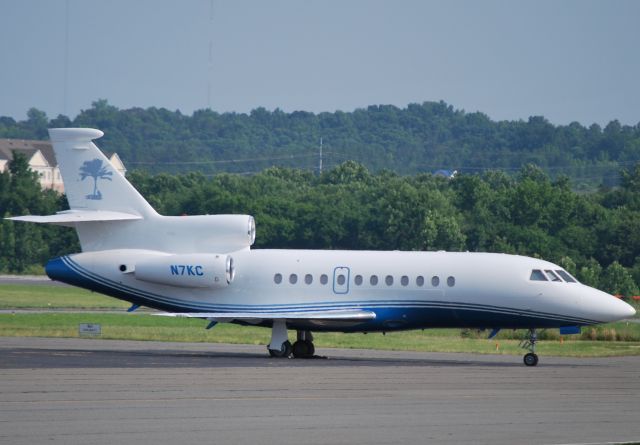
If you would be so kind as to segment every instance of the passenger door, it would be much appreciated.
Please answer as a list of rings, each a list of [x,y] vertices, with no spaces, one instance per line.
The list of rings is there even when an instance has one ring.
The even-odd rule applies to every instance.
[[[347,267],[339,266],[334,269],[333,278],[333,289],[334,293],[339,294],[348,294],[349,290],[350,269]]]

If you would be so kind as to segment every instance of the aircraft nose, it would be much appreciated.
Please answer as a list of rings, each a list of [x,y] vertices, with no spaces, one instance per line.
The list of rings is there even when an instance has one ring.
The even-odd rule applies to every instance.
[[[615,321],[630,318],[636,315],[636,310],[630,305],[623,301],[619,299],[614,297],[610,297],[607,308],[607,318],[611,321]]]
[[[625,303],[626,307],[624,310],[626,311],[626,316],[625,314],[624,318],[631,318],[635,316],[636,314],[636,309],[629,304]]]
[[[608,293],[592,288],[585,286],[580,292],[583,305],[583,312],[586,317],[598,321],[602,323],[607,322],[612,322],[633,317],[636,312],[632,306]]]

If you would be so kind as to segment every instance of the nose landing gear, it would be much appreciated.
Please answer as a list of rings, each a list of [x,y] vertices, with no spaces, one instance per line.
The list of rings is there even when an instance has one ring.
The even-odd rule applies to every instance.
[[[537,342],[537,333],[535,328],[531,328],[528,332],[528,338],[522,341],[520,345],[521,347],[530,351],[523,356],[523,361],[526,366],[537,366],[539,358],[535,352],[535,346]]]

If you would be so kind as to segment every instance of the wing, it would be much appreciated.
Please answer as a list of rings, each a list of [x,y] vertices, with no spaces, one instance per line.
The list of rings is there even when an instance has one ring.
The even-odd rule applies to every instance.
[[[199,318],[222,322],[229,322],[235,320],[312,320],[316,321],[329,320],[358,321],[372,320],[376,318],[375,312],[355,309],[346,309],[344,310],[310,311],[300,312],[206,312],[184,313],[160,313],[155,315],[165,316],[191,318]]]

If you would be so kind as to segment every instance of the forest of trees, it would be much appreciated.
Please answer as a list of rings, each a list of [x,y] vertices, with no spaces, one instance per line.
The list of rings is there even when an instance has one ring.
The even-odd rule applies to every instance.
[[[640,166],[621,173],[621,187],[586,194],[573,191],[570,180],[564,177],[553,180],[538,167],[526,165],[515,176],[494,170],[481,174],[461,174],[450,180],[425,173],[407,176],[385,170],[374,173],[361,164],[349,161],[319,174],[304,170],[273,167],[254,175],[219,174],[211,177],[198,173],[172,175],[165,173],[153,175],[142,171],[132,172],[128,177],[159,212],[170,215],[220,213],[246,213],[254,216],[257,224],[256,247],[351,249],[487,251],[514,253],[539,257],[561,264],[583,282],[613,293],[636,296],[640,279]],[[0,222],[0,272],[24,272],[52,257],[80,249],[72,229],[5,221]],[[48,214],[65,208],[65,199],[52,192],[42,192],[24,158],[17,155],[8,172],[0,174],[0,215]]]
[[[97,127],[106,133],[99,143],[101,149],[118,152],[129,169],[129,178],[158,211],[165,214],[248,213],[256,218],[258,232],[256,247],[351,249],[457,250],[506,252],[541,257],[561,264],[584,282],[613,293],[637,295],[640,276],[640,126],[623,126],[615,120],[605,126],[553,125],[542,117],[532,117],[527,121],[493,121],[481,113],[466,113],[442,102],[413,103],[402,109],[392,106],[374,106],[349,112],[320,113],[269,111],[259,108],[248,114],[222,113],[201,109],[190,116],[159,108],[120,110],[101,99],[72,119],[61,115],[53,119],[33,107],[24,122],[0,116],[0,138],[47,139],[47,127]],[[37,271],[51,257],[80,249],[73,229],[0,221],[0,272]],[[0,216],[52,213],[66,208],[66,199],[50,191],[42,192],[24,157],[18,155],[0,178]],[[456,169],[461,173],[450,180],[431,175],[438,168]],[[325,169],[319,173],[317,147],[323,137]],[[253,173],[241,175],[223,172]]]
[[[318,146],[321,137],[324,143],[324,165],[330,168],[349,160],[360,162],[372,173],[386,169],[402,174],[415,174],[445,169],[468,173],[482,173],[488,170],[501,170],[516,174],[523,165],[536,164],[554,179],[562,175],[571,177],[573,189],[592,190],[601,184],[616,185],[619,169],[631,167],[640,160],[640,126],[627,126],[613,120],[603,128],[596,124],[586,127],[578,123],[555,126],[539,115],[524,121],[494,121],[481,112],[467,113],[443,102],[427,102],[400,108],[388,105],[374,106],[349,112],[322,113],[270,111],[260,107],[247,114],[199,110],[190,115],[161,108],[134,108],[121,110],[101,99],[72,119],[62,115],[50,120],[42,110],[30,109],[26,120],[18,121],[8,117],[0,117],[0,138],[47,139],[47,128],[76,126],[98,128],[106,132],[99,145],[105,150],[118,153],[128,168],[156,173],[183,173],[198,171],[208,175],[221,172],[256,173],[273,165],[313,170],[318,166]]]

